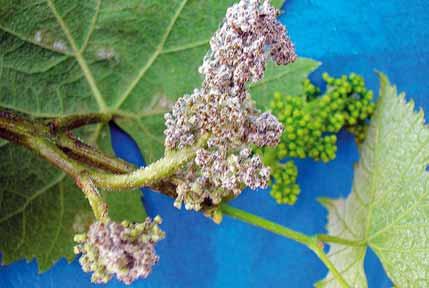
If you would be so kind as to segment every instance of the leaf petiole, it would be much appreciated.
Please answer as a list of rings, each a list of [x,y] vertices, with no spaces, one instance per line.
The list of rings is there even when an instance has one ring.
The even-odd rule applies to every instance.
[[[358,247],[364,247],[367,245],[365,241],[362,241],[350,240],[342,238],[324,234],[319,234],[316,236],[318,240],[328,243],[332,243],[339,244],[347,246]]]
[[[60,132],[74,129],[91,124],[102,123],[106,123],[113,119],[113,115],[109,113],[103,113],[93,112],[95,113],[79,114],[75,114],[62,117],[49,118],[43,121],[45,125],[49,127],[52,134]]]

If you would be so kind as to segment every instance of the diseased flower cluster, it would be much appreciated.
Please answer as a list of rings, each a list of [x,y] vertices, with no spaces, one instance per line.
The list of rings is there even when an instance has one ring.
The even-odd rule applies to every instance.
[[[198,151],[194,164],[192,163],[187,171],[183,173],[184,181],[178,185],[176,203],[185,202],[185,208],[200,210],[203,199],[210,199],[212,204],[219,204],[223,198],[230,196],[238,196],[243,188],[243,183],[253,189],[267,185],[269,180],[270,172],[269,168],[264,167],[262,162],[259,156],[251,155],[251,151],[247,148],[243,148],[238,155],[234,154],[230,154],[225,161],[225,156],[220,154],[221,152],[217,151],[210,153],[209,151],[202,149]]]
[[[183,202],[187,209],[200,210],[203,203],[217,204],[225,197],[239,194],[245,185],[252,188],[265,187],[269,180],[270,170],[262,165],[261,159],[250,152],[249,145],[264,146],[275,146],[278,142],[283,130],[282,125],[269,113],[259,113],[246,88],[247,82],[254,82],[263,78],[266,60],[271,56],[277,63],[286,65],[296,59],[294,48],[287,36],[285,27],[277,19],[278,11],[270,5],[268,0],[243,0],[228,9],[225,21],[210,41],[211,49],[205,57],[204,62],[199,71],[204,75],[204,80],[201,88],[179,99],[174,106],[172,112],[165,115],[166,122],[165,143],[167,149],[178,149],[194,144],[202,135],[210,135],[206,148],[201,148],[197,153],[197,158],[176,176],[183,181],[178,185],[175,206],[180,207]]]
[[[152,270],[152,266],[156,264],[159,258],[156,254],[154,244],[164,237],[164,233],[157,225],[161,223],[161,219],[158,215],[152,222],[149,217],[142,223],[130,223],[125,221],[121,223],[114,222],[109,220],[105,222],[97,221],[91,225],[87,234],[79,234],[75,236],[75,241],[79,244],[75,246],[75,254],[83,253],[79,260],[84,271],[88,272],[92,271],[92,282],[97,283],[106,283],[115,275],[121,281],[127,284],[131,283],[139,278],[146,278]]]

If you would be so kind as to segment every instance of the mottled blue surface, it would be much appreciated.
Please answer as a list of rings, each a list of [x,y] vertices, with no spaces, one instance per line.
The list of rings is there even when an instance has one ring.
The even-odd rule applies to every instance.
[[[378,89],[377,79],[373,72],[375,68],[384,72],[420,106],[429,112],[429,81],[426,73],[429,69],[429,3],[425,0],[387,0],[383,1],[343,0],[289,0],[285,6],[286,12],[282,18],[287,25],[300,55],[318,59],[324,63],[321,69],[311,76],[319,84],[321,71],[327,71],[334,76],[355,71],[365,76],[369,87]],[[146,192],[145,201],[150,214],[161,214],[165,221],[163,228],[169,235],[157,248],[162,260],[148,280],[136,282],[132,287],[312,287],[313,283],[325,275],[325,268],[311,252],[297,244],[259,229],[228,219],[219,226],[198,214],[173,209],[171,200],[154,193]],[[277,206],[266,191],[247,191],[235,201],[234,205],[307,233],[325,232],[326,212],[314,199],[320,196],[338,197],[347,195],[351,188],[352,166],[358,159],[357,150],[352,137],[346,133],[341,133],[339,140],[339,152],[336,160],[326,165],[309,161],[299,161],[299,181],[303,193],[295,207]],[[22,261],[0,269],[0,287],[93,287],[89,283],[89,275],[82,272],[77,262],[67,265],[63,259],[46,273],[38,276],[35,261],[28,264]],[[365,268],[368,274],[370,288],[390,287],[382,268],[373,254],[369,253],[366,259]],[[142,165],[142,159],[135,149],[117,129],[113,127],[113,143],[119,156]],[[120,283],[114,281],[105,287],[123,287]]]

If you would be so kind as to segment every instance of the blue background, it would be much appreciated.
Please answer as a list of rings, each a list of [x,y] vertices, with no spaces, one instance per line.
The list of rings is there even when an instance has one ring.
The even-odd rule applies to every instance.
[[[429,81],[426,73],[429,69],[429,2],[425,0],[387,0],[381,1],[345,0],[288,0],[282,20],[286,25],[300,55],[320,60],[324,65],[310,77],[317,83],[321,85],[321,72],[326,71],[335,76],[354,71],[364,76],[370,89],[378,90],[378,81],[373,72],[375,68],[386,73],[394,83],[420,106],[429,112]],[[171,200],[155,193],[146,192],[145,202],[150,215],[161,214],[164,220],[163,228],[169,236],[156,247],[162,259],[148,279],[136,282],[132,287],[312,287],[313,283],[325,275],[326,270],[314,255],[305,248],[288,240],[236,221],[226,218],[221,225],[216,225],[201,215],[173,209]],[[303,189],[297,205],[290,207],[276,205],[266,191],[247,191],[234,201],[234,205],[306,233],[323,233],[326,220],[326,212],[315,200],[318,196],[345,197],[350,190],[353,172],[352,165],[358,160],[357,149],[351,136],[341,132],[339,139],[339,152],[336,160],[326,165],[310,161],[299,161],[299,183]],[[28,264],[23,261],[0,268],[0,287],[91,287],[89,275],[82,272],[76,260],[70,265],[62,260],[47,272],[39,275],[34,261]],[[113,126],[113,144],[119,156],[142,165],[143,161],[133,142]],[[371,251],[366,257],[365,268],[368,275],[370,287],[390,287],[382,267]],[[116,280],[105,287],[123,287]]]

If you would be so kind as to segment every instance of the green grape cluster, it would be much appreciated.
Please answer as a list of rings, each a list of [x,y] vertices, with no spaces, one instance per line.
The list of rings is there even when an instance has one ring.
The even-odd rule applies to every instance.
[[[291,161],[281,165],[277,163],[284,158],[311,158],[318,161],[328,162],[335,159],[337,150],[337,134],[343,127],[354,135],[357,142],[362,142],[364,139],[368,120],[375,110],[375,105],[372,100],[373,92],[365,87],[363,78],[353,73],[348,76],[337,78],[332,77],[324,73],[323,78],[327,85],[326,91],[322,96],[319,89],[308,80],[303,83],[304,87],[304,95],[294,96],[284,95],[276,93],[271,103],[272,112],[284,126],[284,131],[280,143],[276,148],[263,150],[265,164],[272,166],[274,180],[271,194],[279,204],[294,204],[300,191],[299,187],[296,183],[297,171],[295,164]]]
[[[274,180],[272,184],[272,188],[270,193],[273,198],[276,199],[277,203],[282,204],[295,203],[300,192],[300,188],[296,182],[298,174],[298,169],[293,161],[289,161],[283,164],[278,163],[274,169],[272,175]]]

